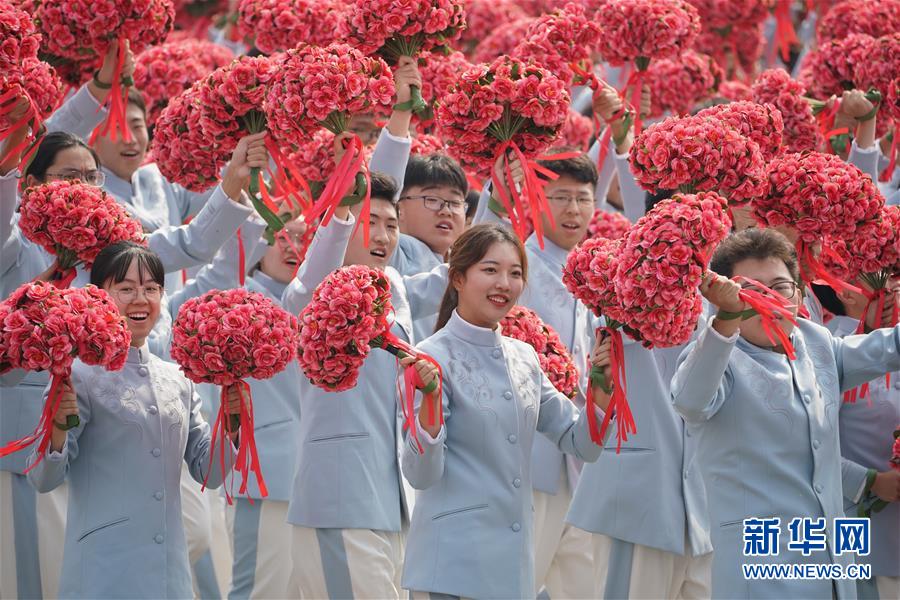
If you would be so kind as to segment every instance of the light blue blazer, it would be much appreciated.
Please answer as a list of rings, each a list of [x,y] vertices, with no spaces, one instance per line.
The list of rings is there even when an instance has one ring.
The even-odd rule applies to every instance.
[[[434,253],[424,242],[407,234],[401,233],[399,239],[397,247],[391,258],[390,264],[403,276],[412,276],[429,271],[444,263],[443,258]],[[422,340],[433,334],[437,318],[437,312],[413,321],[413,328],[416,339]]]
[[[649,350],[625,337],[624,350],[628,399],[638,430],[622,444],[620,453],[616,452],[616,436],[611,434],[598,461],[584,466],[566,520],[580,529],[675,554],[701,555],[712,551],[706,516],[705,491],[699,470],[688,468],[694,439],[685,430],[682,419],[673,409],[668,391],[669,383],[656,358],[657,350]]]
[[[394,356],[382,350],[372,350],[361,369],[356,387],[343,392],[327,392],[311,384],[305,377],[301,377],[299,390],[301,421],[295,432],[298,456],[287,520],[294,525],[313,528],[343,528],[400,531],[403,520],[403,498],[398,459],[397,394],[398,368]],[[284,291],[283,306],[296,315],[311,301],[314,290],[333,270],[341,267],[348,242],[355,226],[355,220],[351,214],[347,221],[332,219],[328,226],[318,229],[296,278]],[[413,341],[412,320],[416,315],[435,313],[447,283],[446,266],[440,266],[433,272],[403,279],[393,268],[388,267],[395,318],[392,332],[402,339]]]
[[[63,102],[61,106],[46,120],[45,124],[49,132],[68,132],[84,140],[88,140],[94,129],[108,116],[108,110],[99,103],[91,94],[86,83]]]
[[[124,370],[112,372],[75,361],[71,378],[77,395],[81,424],[70,432],[61,453],[50,452],[27,476],[40,493],[50,491],[68,479],[68,512],[59,595],[65,598],[194,598],[182,519],[179,476],[184,462],[195,480],[201,482],[208,476],[208,487],[219,487],[223,478],[218,446],[211,448],[210,428],[200,415],[200,402],[192,383],[181,374],[177,366],[152,355],[147,346],[131,349]],[[226,470],[230,470],[237,452],[230,442],[225,442]],[[29,457],[29,465],[36,461],[35,449]],[[210,456],[215,457],[210,470]]]
[[[214,259],[218,250],[248,218],[253,209],[231,202],[218,187],[199,214],[187,226],[162,228],[147,236],[149,247],[158,253],[167,271],[176,271],[188,266],[206,264]],[[21,285],[45,271],[52,263],[53,257],[38,246],[23,237],[15,222],[17,199],[18,172],[14,171],[4,177],[0,177],[0,243],[2,250],[0,261],[0,293],[4,299]],[[5,443],[22,437],[33,431],[39,420],[42,403],[40,398],[50,379],[45,373],[28,373],[18,385],[0,389],[0,442]],[[164,308],[151,336],[150,344],[153,351],[160,356],[166,356],[172,321],[164,302]],[[22,452],[0,458],[0,469],[20,473],[24,470],[26,455]],[[88,274],[81,270],[73,285],[84,285],[88,280]]]
[[[527,344],[469,324],[454,312],[447,325],[417,347],[435,358],[443,369],[443,411],[445,424],[437,439],[430,442],[422,430],[422,453],[409,435],[403,449],[403,472],[412,486],[420,491],[408,536],[402,586],[406,589],[477,598],[517,598],[534,597],[533,516],[531,481],[531,447],[538,430],[562,450],[588,462],[596,460],[602,449],[590,440],[586,415],[555,389],[542,371],[535,351]]]
[[[884,376],[870,382],[870,396],[855,403],[845,403],[841,405],[839,417],[841,448],[843,459],[843,476],[845,509],[848,517],[857,517],[861,492],[865,485],[867,471],[871,468],[879,472],[887,471],[893,442],[893,432],[900,423],[900,373],[894,372],[888,389]],[[880,511],[871,513],[871,555],[862,561],[871,564],[873,576],[900,577],[900,502],[892,502]],[[838,338],[854,334],[859,321],[845,316],[836,316],[828,323],[828,327]]]
[[[712,597],[831,598],[832,581],[746,581],[741,570],[741,563],[853,563],[852,555],[835,556],[831,528],[834,518],[844,516],[838,419],[843,391],[900,367],[898,352],[898,328],[878,330],[866,336],[835,338],[824,328],[801,318],[791,337],[798,357],[792,362],[784,355],[754,346],[738,336],[727,340],[707,325],[683,354],[671,387],[674,404],[698,444],[686,474],[696,468],[702,472],[707,492],[713,551]],[[780,554],[773,557],[743,557],[743,519],[779,516],[782,526]],[[790,539],[787,526],[794,517],[826,518],[828,525],[828,550],[806,556],[786,549]],[[839,598],[856,598],[856,588],[851,580],[833,582]]]

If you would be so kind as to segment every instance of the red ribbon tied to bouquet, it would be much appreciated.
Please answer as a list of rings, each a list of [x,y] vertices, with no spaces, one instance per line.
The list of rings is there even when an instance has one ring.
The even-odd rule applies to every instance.
[[[750,311],[757,313],[760,317],[762,327],[768,339],[774,344],[782,346],[790,360],[796,359],[796,354],[790,338],[778,323],[779,319],[783,319],[796,326],[797,322],[793,310],[796,306],[788,299],[756,280],[748,277],[736,276],[733,281],[750,285],[753,289],[742,289],[739,295],[740,299],[750,307]]]

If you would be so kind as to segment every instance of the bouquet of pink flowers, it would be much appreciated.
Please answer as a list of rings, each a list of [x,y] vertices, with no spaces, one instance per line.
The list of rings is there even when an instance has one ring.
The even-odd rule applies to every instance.
[[[726,124],[745,137],[758,144],[763,158],[767,162],[782,152],[784,124],[781,114],[772,104],[760,104],[752,102],[742,101],[718,105],[697,112],[696,117],[710,117],[718,120]]]
[[[0,456],[5,456],[39,442],[35,465],[42,460],[49,445],[60,402],[63,382],[70,375],[73,361],[76,357],[86,364],[102,366],[108,370],[115,371],[122,369],[127,358],[131,335],[115,304],[104,290],[91,286],[69,289],[58,289],[50,284],[38,281],[24,284],[0,304],[0,321],[2,328],[0,335],[0,374],[16,369],[31,371],[48,371],[51,375],[51,385],[38,426],[33,433],[21,439],[6,444],[0,451]],[[67,418],[66,429],[77,427],[81,420],[74,415]]]
[[[843,39],[826,42],[805,57],[799,79],[815,98],[826,99],[833,95],[840,95],[845,90],[854,89],[857,77],[856,72],[858,65],[868,60],[874,38],[864,34],[852,34]]]
[[[723,70],[726,77],[733,78],[739,77],[747,83],[751,82],[756,74],[757,66],[762,55],[763,48],[766,42],[762,23],[746,24],[739,24],[732,27],[719,29],[712,29],[705,24],[695,43],[694,49],[712,57]]]
[[[50,55],[82,63],[89,57],[102,57],[113,42],[118,42],[118,58],[112,81],[112,87],[106,101],[109,107],[109,116],[104,124],[94,131],[94,135],[108,135],[115,139],[120,133],[126,141],[130,141],[130,132],[125,121],[125,112],[127,100],[127,87],[133,85],[133,81],[122,79],[121,74],[128,42],[134,52],[162,42],[171,30],[174,22],[174,7],[171,0],[72,0],[65,2],[48,2],[35,0],[33,16],[43,32],[45,48]]]
[[[323,126],[337,136],[348,131],[351,115],[370,111],[379,106],[390,106],[395,90],[390,70],[382,59],[364,56],[360,51],[345,44],[332,44],[326,47],[304,45],[288,52],[279,64],[278,74],[271,84],[263,105],[270,129],[281,142],[298,147]],[[358,191],[345,201],[349,204],[364,203],[359,219],[368,244],[368,216],[370,196],[364,146],[359,136],[354,136],[352,144],[347,150],[318,199],[306,215],[307,221],[312,222],[322,216],[322,225],[327,225],[335,210],[351,190]],[[366,185],[364,193],[358,194],[361,182]]]
[[[631,105],[639,107],[644,75],[652,60],[673,57],[692,47],[700,31],[700,18],[696,9],[684,0],[608,0],[599,6],[595,19],[601,30],[599,51],[606,61],[616,65],[633,62],[635,68],[624,88],[632,88]],[[640,114],[635,119],[635,132],[640,133]]]
[[[340,392],[355,387],[361,368],[371,348],[379,348],[394,354],[399,359],[409,356],[426,359],[436,365],[433,359],[418,351],[392,333],[389,318],[393,311],[390,292],[390,282],[385,272],[361,265],[353,265],[336,270],[326,277],[314,291],[312,301],[300,312],[300,351],[298,357],[301,368],[312,384],[327,391]],[[413,398],[418,376],[412,364],[404,371],[405,395],[401,407],[412,436],[418,441],[414,419]],[[424,394],[441,393],[440,383],[422,389]]]
[[[585,152],[587,152],[591,144],[595,131],[594,123],[591,118],[570,109],[567,113],[565,121],[560,131],[559,137],[553,147],[573,147]]]
[[[41,43],[41,38],[37,31],[29,13],[19,7],[19,3],[8,0],[0,0],[0,37],[3,41],[0,45],[0,69],[5,72],[18,66],[23,59],[36,57]]]
[[[744,83],[739,81],[723,81],[720,85],[718,91],[718,96],[731,102],[746,101],[752,101],[752,92],[750,87]]]
[[[465,25],[464,0],[351,0],[348,4],[346,18],[340,22],[340,31],[346,42],[368,55],[377,54],[395,65],[401,56],[417,58],[420,53],[441,49],[449,49],[451,43],[457,39]],[[418,87],[412,86],[411,99],[405,109],[418,113],[423,111],[427,106]]]
[[[449,153],[462,162],[474,166],[482,173],[492,172],[494,164],[502,157],[511,198],[506,192],[506,186],[495,180],[494,185],[515,231],[524,239],[526,228],[526,211],[530,212],[530,219],[539,240],[543,245],[541,215],[551,213],[537,172],[554,179],[556,175],[536,163],[534,159],[552,144],[561,129],[569,109],[569,95],[563,81],[544,69],[508,58],[502,58],[489,65],[478,65],[462,73],[456,86],[437,105],[435,116],[441,135],[447,143]],[[518,159],[525,170],[525,181],[521,190],[516,189],[509,170],[510,154]]]
[[[742,204],[760,193],[765,184],[765,167],[759,145],[716,117],[699,116],[682,118],[672,117],[650,126],[636,138],[630,157],[631,169],[640,185],[648,191],[655,192],[660,189],[690,193],[704,191],[716,191],[726,197],[734,204]]]
[[[878,37],[900,31],[900,0],[843,0],[834,4],[817,22],[817,38],[820,45],[832,40],[841,40],[855,33],[867,34],[873,37]]]
[[[312,200],[318,199],[336,168],[333,149],[335,134],[326,129],[322,128],[312,134],[308,141],[302,142],[291,152],[287,156],[287,161],[295,172],[308,182]],[[363,173],[357,173],[355,186],[345,198],[345,201],[357,201],[365,196],[367,183]],[[365,145],[363,151],[363,155],[366,163],[370,160],[374,149],[374,145]],[[412,146],[416,146],[414,137]]]
[[[203,40],[188,39],[163,44],[149,48],[136,56],[134,77],[135,85],[141,92],[147,104],[147,126],[153,127],[167,104],[192,86],[195,82],[207,76],[216,69],[228,65],[234,58],[233,53],[223,46]]]
[[[892,456],[889,462],[890,466],[895,470],[900,471],[900,424],[894,432],[894,442],[892,448]]]
[[[512,57],[527,63],[532,62],[550,71],[564,81],[569,88],[572,84],[588,84],[594,81],[591,72],[591,51],[599,42],[600,30],[597,24],[587,18],[586,9],[581,4],[567,3],[565,7],[539,17],[531,23],[525,37],[512,52]]]
[[[765,227],[789,227],[798,233],[797,250],[803,264],[818,277],[836,289],[858,289],[841,281],[829,273],[814,255],[812,246],[828,237],[850,239],[861,225],[876,218],[884,204],[884,200],[874,183],[856,167],[845,162],[835,155],[810,152],[801,154],[785,154],[772,160],[768,169],[768,184],[763,194],[753,199],[752,206],[755,219]],[[805,280],[810,278],[804,269],[802,273]]]
[[[486,37],[480,38],[480,41],[473,51],[471,59],[473,63],[491,63],[497,59],[510,54],[524,37],[527,33],[531,25],[536,19],[530,16],[526,16],[492,29]]]
[[[714,29],[726,29],[739,24],[755,24],[765,20],[774,4],[774,0],[687,0],[696,7],[704,25]]]
[[[90,269],[98,253],[109,245],[122,241],[143,242],[143,233],[140,223],[131,217],[119,203],[100,188],[76,182],[55,181],[26,189],[21,199],[19,227],[26,238],[56,256],[58,267],[53,284],[62,288],[68,287],[75,276],[75,267],[80,264]]]
[[[605,317],[605,326],[598,328],[595,335],[599,337],[609,335],[611,339],[611,381],[607,380],[604,369],[592,367],[589,377],[590,383],[587,396],[587,405],[591,406],[593,402],[593,387],[598,386],[611,396],[603,423],[598,427],[594,414],[588,413],[588,422],[591,439],[602,446],[605,433],[613,413],[617,414],[617,453],[630,432],[636,434],[636,425],[627,398],[622,331],[625,317],[615,289],[615,278],[618,267],[618,255],[621,250],[622,241],[598,237],[587,239],[570,252],[563,273],[563,282],[576,299],[581,301],[599,317]]]
[[[900,273],[900,206],[884,206],[875,219],[862,223],[849,237],[834,237],[825,241],[829,251],[823,253],[822,262],[829,271],[844,281],[866,284],[860,289],[867,299],[867,305],[862,314],[868,314],[870,304],[875,304],[875,321],[880,323],[884,312],[890,281]],[[894,305],[891,324],[896,325],[900,316],[899,307]],[[857,395],[855,389],[845,393],[845,400],[855,402]],[[866,333],[865,318],[860,320],[856,334]],[[867,397],[869,384],[862,385],[860,397]]]
[[[516,0],[467,0],[465,7],[466,21],[466,27],[461,33],[458,43],[462,50],[470,56],[478,44],[495,32],[506,28],[510,23],[529,16]]]
[[[238,6],[238,15],[237,28],[240,36],[250,44],[267,54],[289,50],[302,43],[325,46],[333,41],[345,8],[340,3],[333,0],[241,0]]]
[[[667,112],[676,115],[688,114],[695,106],[709,99],[715,94],[724,78],[724,72],[717,62],[707,55],[688,49],[680,57],[657,60],[651,64],[647,72],[647,82],[651,91],[651,117],[658,117]]]
[[[623,310],[622,317],[631,335],[649,347],[669,347],[687,343],[703,310],[699,288],[712,252],[731,230],[731,220],[727,212],[727,201],[716,193],[707,192],[694,195],[677,194],[658,204],[635,224],[623,239],[615,280],[615,288]]]
[[[752,85],[752,101],[762,104],[771,104],[781,113],[784,126],[784,144],[788,152],[800,152],[817,149],[822,143],[822,137],[813,114],[813,110],[805,98],[806,90],[799,82],[791,79],[788,73],[780,69],[770,69],[762,73]]]
[[[199,90],[201,82],[197,82],[185,92],[172,98],[161,112],[154,127],[154,134],[150,149],[150,158],[157,166],[166,179],[182,186],[191,191],[200,192],[207,190],[219,181],[219,169],[210,140],[205,136],[200,124],[200,103]]]
[[[537,352],[541,368],[558,391],[569,398],[574,398],[578,390],[578,371],[572,357],[554,329],[548,325],[532,310],[522,306],[515,306],[500,323],[502,335],[528,343]]]
[[[625,216],[619,213],[596,209],[589,224],[585,239],[596,238],[601,238],[613,240],[619,239],[625,236],[630,229],[632,224]]]
[[[211,383],[222,387],[222,397],[212,436],[213,448],[219,434],[225,441],[227,428],[235,430],[235,423],[226,424],[225,413],[228,386],[236,386],[242,398],[239,418],[241,441],[235,470],[245,475],[238,493],[245,494],[250,473],[255,473],[262,498],[268,494],[260,467],[255,443],[252,399],[245,378],[268,379],[280,372],[296,357],[298,338],[297,319],[263,295],[237,288],[225,291],[215,290],[187,301],[181,308],[173,326],[172,359],[179,364],[186,377],[196,383]]]
[[[427,106],[421,113],[415,115],[419,120],[419,130],[431,130],[433,125],[433,103],[446,95],[457,81],[459,74],[472,67],[472,65],[461,52],[454,51],[447,54],[439,53],[428,54],[419,59],[419,67],[422,80],[421,95]]]
[[[42,124],[56,109],[63,98],[64,93],[61,81],[53,67],[35,57],[26,56],[21,58],[19,63],[4,69],[6,74],[0,77],[0,142],[23,128],[27,128],[27,133],[22,141],[16,146],[4,149],[0,156],[0,160],[23,151],[22,164],[27,164],[31,157],[38,147],[38,141],[42,134]],[[16,99],[24,94],[28,100],[29,108],[24,116],[13,122],[9,115],[16,108]]]

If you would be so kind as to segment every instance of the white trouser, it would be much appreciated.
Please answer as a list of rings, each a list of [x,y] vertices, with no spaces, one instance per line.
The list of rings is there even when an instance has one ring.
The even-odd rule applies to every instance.
[[[711,579],[712,553],[699,556],[681,555],[616,539],[600,534],[593,534],[596,597],[612,600],[627,598],[635,600],[646,599],[707,599],[711,597]]]
[[[224,500],[220,495],[219,490],[207,489],[201,492],[202,485],[194,480],[186,469],[182,469],[181,484],[182,516],[192,573],[195,594],[199,597],[219,597],[225,594],[230,587],[231,575],[231,551],[224,511]]]
[[[292,596],[299,592],[299,597],[320,600],[324,598],[394,600],[406,595],[401,590],[400,584],[403,562],[404,543],[402,533],[359,529],[317,529],[293,526],[292,543]]]
[[[572,499],[564,469],[558,493],[554,495],[533,491],[535,560],[535,593],[552,598],[592,598],[594,593],[592,547],[590,534],[566,523],[565,518]]]
[[[57,598],[61,570],[65,535],[67,502],[67,483],[63,484],[48,493],[37,493],[23,475],[5,471],[0,471],[0,561],[0,598]]]
[[[292,566],[291,557],[291,537],[287,519],[288,501],[254,500],[253,505],[245,498],[234,499],[234,504],[226,508],[226,512],[234,557],[232,572],[232,586],[228,596],[234,600],[248,598],[288,598],[297,591],[289,589]]]

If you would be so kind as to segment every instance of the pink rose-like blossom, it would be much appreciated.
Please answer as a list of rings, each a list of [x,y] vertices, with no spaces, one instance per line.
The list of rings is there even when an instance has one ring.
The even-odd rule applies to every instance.
[[[537,354],[542,369],[557,390],[568,398],[574,398],[577,392],[579,372],[571,356],[554,329],[541,320],[537,313],[523,306],[514,306],[500,324],[503,335],[526,343],[533,347]]]

